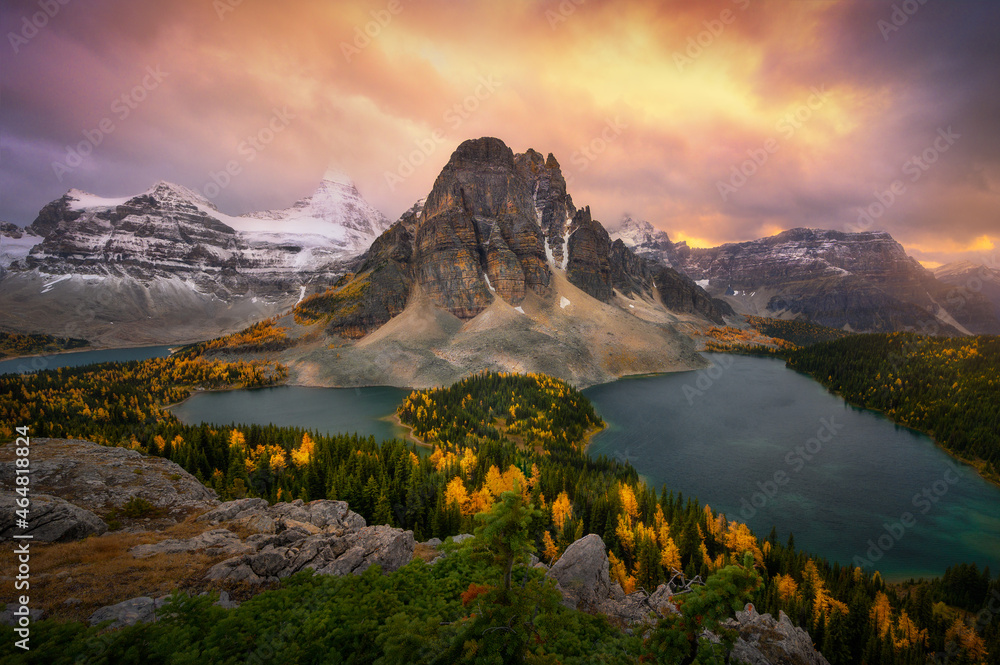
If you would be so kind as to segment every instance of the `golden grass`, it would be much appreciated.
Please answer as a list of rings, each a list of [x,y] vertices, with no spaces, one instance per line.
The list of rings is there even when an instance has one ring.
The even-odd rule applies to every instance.
[[[133,558],[128,549],[140,544],[158,542],[168,538],[189,538],[215,527],[190,519],[160,532],[113,532],[75,542],[46,544],[38,542],[31,543],[31,587],[29,591],[32,608],[44,609],[46,617],[85,621],[96,609],[138,596],[160,597],[181,588],[193,593],[220,587],[203,579],[207,569],[225,558],[198,553],[164,554],[142,559]],[[7,571],[17,570],[13,547],[0,548],[0,569]],[[81,603],[70,605],[65,602],[73,597]]]
[[[421,559],[428,563],[434,559],[439,554],[436,549],[425,544],[421,543],[416,543],[413,555],[413,559]]]

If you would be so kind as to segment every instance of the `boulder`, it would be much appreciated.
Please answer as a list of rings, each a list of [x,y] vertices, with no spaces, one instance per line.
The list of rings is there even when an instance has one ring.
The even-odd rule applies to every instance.
[[[783,611],[779,611],[779,617],[777,621],[769,614],[758,614],[751,605],[746,610],[737,612],[735,618],[728,621],[727,626],[738,631],[739,635],[731,653],[732,660],[750,665],[829,665],[828,661],[815,648],[809,634],[803,629],[794,626],[789,618]]]
[[[254,583],[273,582],[308,568],[319,574],[338,575],[359,574],[376,563],[388,574],[412,560],[415,543],[412,532],[381,525],[367,527],[363,518],[351,511],[345,502],[320,500],[306,504],[298,500],[273,506],[243,503],[232,506],[225,504],[199,518],[207,521],[232,520],[241,525],[266,524],[274,527],[260,530],[241,544],[246,550],[212,567],[206,575],[207,579]]]
[[[157,610],[166,603],[167,596],[155,599],[148,597],[138,597],[126,600],[114,605],[102,607],[94,612],[89,619],[89,625],[94,626],[106,621],[113,621],[108,628],[117,628],[155,621]]]
[[[29,529],[23,529],[16,526],[16,495],[11,493],[0,496],[0,539],[10,539],[15,533],[32,535],[34,540],[49,542],[63,542],[81,539],[91,535],[101,535],[109,529],[104,521],[94,513],[57,497],[44,494],[33,494],[30,498],[30,506],[27,520],[29,525]]]
[[[664,584],[651,595],[642,590],[626,595],[619,584],[610,579],[607,551],[602,539],[597,534],[590,534],[571,544],[549,570],[547,576],[554,579],[563,598],[563,604],[570,608],[603,614],[623,624],[630,625],[655,622],[659,616],[677,610],[670,601],[670,589]]]
[[[571,544],[550,569],[548,576],[556,581],[564,597],[564,604],[573,609],[595,608],[612,594],[612,589],[609,571],[609,562],[605,545],[601,537],[595,534],[590,534]]]
[[[366,524],[364,518],[350,510],[348,504],[342,501],[318,500],[306,503],[299,499],[291,502],[270,505],[263,499],[239,499],[224,503],[198,517],[197,521],[205,521],[216,524],[227,521],[234,521],[251,531],[261,534],[276,534],[288,529],[298,527],[311,532],[322,530],[355,530],[363,528]]]
[[[0,625],[15,626],[18,624],[20,617],[14,613],[22,607],[17,603],[8,603],[5,610],[0,613]],[[44,611],[36,608],[29,608],[29,615],[31,623],[41,620],[44,616]]]

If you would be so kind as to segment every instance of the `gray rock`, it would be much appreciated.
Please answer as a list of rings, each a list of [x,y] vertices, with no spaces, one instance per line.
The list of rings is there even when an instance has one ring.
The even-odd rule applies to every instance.
[[[563,595],[565,606],[575,609],[595,609],[605,600],[611,596],[612,588],[609,572],[609,562],[605,545],[601,537],[595,534],[590,534],[571,544],[550,569],[548,576],[555,579]]]
[[[649,605],[654,609],[662,614],[673,613],[679,613],[679,611],[673,603],[671,599],[673,594],[670,588],[667,584],[661,584],[649,597]]]
[[[474,534],[461,534],[452,537],[452,541],[456,544],[460,544],[470,539],[474,538]]]
[[[289,529],[274,535],[257,534],[248,538],[244,544],[254,548],[252,552],[231,558],[212,567],[206,575],[206,579],[240,581],[252,583],[273,582],[305,569],[311,569],[320,574],[336,575],[359,574],[372,565],[380,565],[385,573],[393,572],[412,560],[415,543],[412,532],[381,525],[351,530],[326,531],[314,534],[298,529]]]
[[[277,525],[274,519],[265,514],[253,514],[234,521],[252,532],[262,534],[273,534],[277,533]]]
[[[148,597],[136,597],[114,605],[102,607],[94,612],[89,619],[90,626],[94,626],[109,620],[113,622],[109,627],[116,628],[155,621],[157,620],[156,611],[165,604],[167,597],[155,599]]]
[[[158,554],[174,554],[186,552],[201,551],[213,556],[225,555],[230,557],[240,554],[254,551],[253,547],[240,541],[239,537],[234,533],[226,529],[214,529],[189,539],[169,539],[153,544],[144,544],[136,546],[129,550],[134,558],[144,558]]]
[[[267,510],[268,506],[268,501],[260,498],[245,498],[243,499],[238,499],[223,503],[215,508],[199,516],[196,521],[206,521],[216,523],[235,519],[245,513]]]
[[[731,654],[733,660],[751,665],[829,665],[828,661],[815,648],[809,634],[801,628],[796,628],[782,610],[777,621],[769,614],[760,615],[754,609],[750,608],[736,613],[736,617],[727,623],[728,627],[737,630],[739,634]]]
[[[0,613],[0,625],[16,626],[20,618],[15,612],[22,606],[17,603],[9,603],[4,611]],[[32,623],[42,619],[44,615],[44,611],[36,608],[29,608],[28,615]]]
[[[221,591],[218,601],[214,604],[219,606],[225,609],[234,609],[239,607],[240,603],[236,601],[231,600],[227,591]]]
[[[49,542],[64,542],[81,539],[91,535],[101,535],[109,529],[102,519],[92,512],[57,497],[44,494],[33,494],[30,498],[30,505],[28,517],[29,529],[25,530],[16,527],[16,495],[11,493],[0,496],[0,539],[9,540],[15,533],[32,535],[34,540]]]
[[[264,499],[240,499],[224,503],[198,517],[199,521],[218,523],[226,521],[235,521],[245,528],[260,534],[270,534],[279,533],[285,529],[299,527],[309,531],[351,531],[363,529],[366,525],[364,518],[349,510],[348,504],[342,501],[318,500],[306,504],[300,500],[270,506]]]
[[[163,526],[183,520],[191,513],[213,507],[219,503],[215,493],[178,465],[163,458],[148,456],[131,449],[105,446],[83,440],[32,438],[31,488],[35,499],[44,494],[58,497],[78,507],[96,514],[104,514],[138,497],[146,500],[159,509]],[[13,446],[0,447],[0,485],[13,486],[16,468]]]
[[[436,549],[441,545],[443,541],[438,538],[432,538],[420,544],[424,545],[424,546]]]

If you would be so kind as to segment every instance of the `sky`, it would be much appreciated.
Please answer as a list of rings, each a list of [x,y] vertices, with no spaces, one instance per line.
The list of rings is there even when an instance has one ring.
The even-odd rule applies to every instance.
[[[590,205],[595,218],[613,229],[627,213],[697,247],[744,241],[797,227],[888,231],[926,266],[963,259],[996,265],[1000,252],[1000,3],[934,0],[833,2],[805,0],[691,0],[631,2],[592,0],[377,0],[370,2],[234,0],[7,0],[0,10],[0,219],[26,226],[42,206],[74,187],[103,196],[135,195],[162,179],[196,189],[228,214],[286,207],[312,191],[330,168],[349,174],[364,197],[392,220],[426,194],[454,148],[465,139],[496,135],[517,153],[532,148],[559,159],[576,206]]]

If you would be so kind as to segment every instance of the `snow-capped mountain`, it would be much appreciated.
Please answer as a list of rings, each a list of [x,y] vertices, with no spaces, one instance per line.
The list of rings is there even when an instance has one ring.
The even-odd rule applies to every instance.
[[[0,277],[4,274],[6,270],[12,263],[24,260],[32,248],[43,240],[42,238],[31,234],[8,222],[0,222]]]
[[[647,221],[634,219],[630,216],[624,215],[616,229],[609,232],[612,240],[620,240],[638,256],[658,261],[674,268],[690,250],[685,242],[675,243],[671,241],[667,233],[655,228]]]
[[[363,199],[350,178],[340,172],[328,171],[318,189],[311,195],[297,202],[287,209],[249,213],[238,218],[230,220],[230,225],[251,239],[267,242],[284,242],[283,237],[307,235],[316,236],[328,239],[332,245],[347,254],[357,255],[363,253],[379,235],[389,227],[390,222]]]
[[[366,203],[349,179],[324,179],[315,193],[287,209],[231,216],[219,211],[213,203],[188,188],[162,181],[140,194],[132,197],[104,198],[74,189],[45,207],[28,230],[44,239],[27,258],[27,267],[58,273],[120,274],[145,279],[187,272],[210,273],[228,269],[241,274],[285,280],[294,275],[307,282],[312,275],[338,271],[343,262],[363,252],[389,225],[384,216]]]
[[[214,317],[222,309],[238,312],[244,299],[263,317],[292,304],[309,290],[329,284],[390,225],[384,216],[366,203],[350,180],[340,174],[328,174],[315,193],[287,209],[234,216],[221,212],[211,201],[183,186],[161,181],[139,195],[107,198],[74,189],[43,207],[35,221],[16,238],[6,232],[2,240],[0,269],[7,268],[0,294],[2,311],[32,310],[43,301],[49,302],[47,317],[58,317],[63,308],[85,306],[99,319],[156,321],[168,312],[174,317]],[[24,321],[0,319],[0,326],[42,329],[42,312]],[[176,336],[166,333],[155,338],[174,342]],[[240,313],[233,325],[247,323]]]

